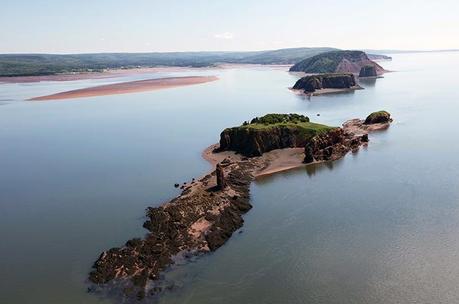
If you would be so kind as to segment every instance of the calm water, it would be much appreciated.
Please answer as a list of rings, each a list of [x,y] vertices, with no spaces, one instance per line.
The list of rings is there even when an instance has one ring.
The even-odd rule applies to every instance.
[[[375,110],[385,109],[393,114],[395,121],[389,131],[372,134],[370,147],[334,163],[280,174],[258,181],[252,185],[253,208],[246,216],[242,234],[237,234],[220,250],[193,263],[175,268],[167,274],[167,278],[176,281],[177,288],[161,298],[160,303],[459,303],[459,172],[457,120],[459,113],[458,77],[459,53],[397,55],[392,62],[383,62],[384,67],[396,71],[373,83],[365,83],[366,90],[340,95],[316,97],[309,101],[292,94],[286,88],[294,83],[295,77],[281,70],[262,68],[204,71],[200,74],[219,75],[220,81],[196,86],[145,93],[37,103],[22,101],[30,97],[114,81],[100,80],[59,83],[0,84],[0,217],[0,303],[100,303],[104,301],[86,292],[85,279],[92,263],[102,250],[123,244],[129,238],[143,235],[142,225],[145,207],[159,204],[178,194],[172,185],[203,174],[210,166],[199,157],[203,148],[217,141],[220,129],[269,112],[294,112],[308,115],[318,122],[337,125],[349,118],[362,117]],[[152,75],[125,78],[130,80]]]

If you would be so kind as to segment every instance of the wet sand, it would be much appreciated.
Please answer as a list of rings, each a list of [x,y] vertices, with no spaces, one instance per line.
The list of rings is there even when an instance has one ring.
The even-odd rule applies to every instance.
[[[119,83],[99,86],[80,89],[57,93],[50,95],[35,97],[28,100],[32,101],[37,101],[56,100],[100,96],[133,93],[157,90],[183,86],[200,84],[218,80],[218,77],[214,76],[192,76],[188,77],[175,77],[155,79],[151,79]]]
[[[304,157],[304,148],[286,148],[282,149],[278,149],[266,152],[261,156],[252,158],[256,159],[265,164],[261,169],[253,171],[255,178],[272,174],[300,167],[307,166],[303,163]],[[214,149],[219,147],[219,144],[214,144],[204,150],[202,154],[202,157],[211,164],[212,168],[215,168],[216,164],[222,162],[226,157],[234,161],[242,161],[245,157],[232,151],[224,151],[216,153],[213,152]]]

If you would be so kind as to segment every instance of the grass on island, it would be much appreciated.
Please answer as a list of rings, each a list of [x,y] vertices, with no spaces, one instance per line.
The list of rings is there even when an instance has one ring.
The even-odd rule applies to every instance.
[[[275,128],[288,128],[295,129],[303,135],[303,136],[310,137],[335,129],[335,127],[333,127],[321,124],[310,122],[309,118],[303,115],[295,114],[268,114],[261,117],[257,117],[253,119],[250,123],[246,121],[241,126],[232,128],[233,129],[244,129],[250,131],[267,131],[271,130]]]

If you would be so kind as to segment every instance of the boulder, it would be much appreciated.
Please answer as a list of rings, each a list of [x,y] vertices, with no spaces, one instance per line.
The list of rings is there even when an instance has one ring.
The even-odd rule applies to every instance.
[[[392,121],[390,113],[386,111],[377,111],[379,112],[374,112],[369,115],[365,120],[364,124],[369,125],[369,124],[384,123],[388,123]]]

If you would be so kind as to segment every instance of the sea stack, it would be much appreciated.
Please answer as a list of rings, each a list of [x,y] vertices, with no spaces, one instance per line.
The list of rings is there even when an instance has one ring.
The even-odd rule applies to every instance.
[[[224,173],[224,171],[220,163],[216,165],[216,170],[215,170],[217,182],[217,187],[221,190],[223,190],[225,188],[226,184]]]
[[[359,75],[360,78],[365,77],[377,77],[378,75],[375,66],[371,65],[366,65],[361,68]]]

